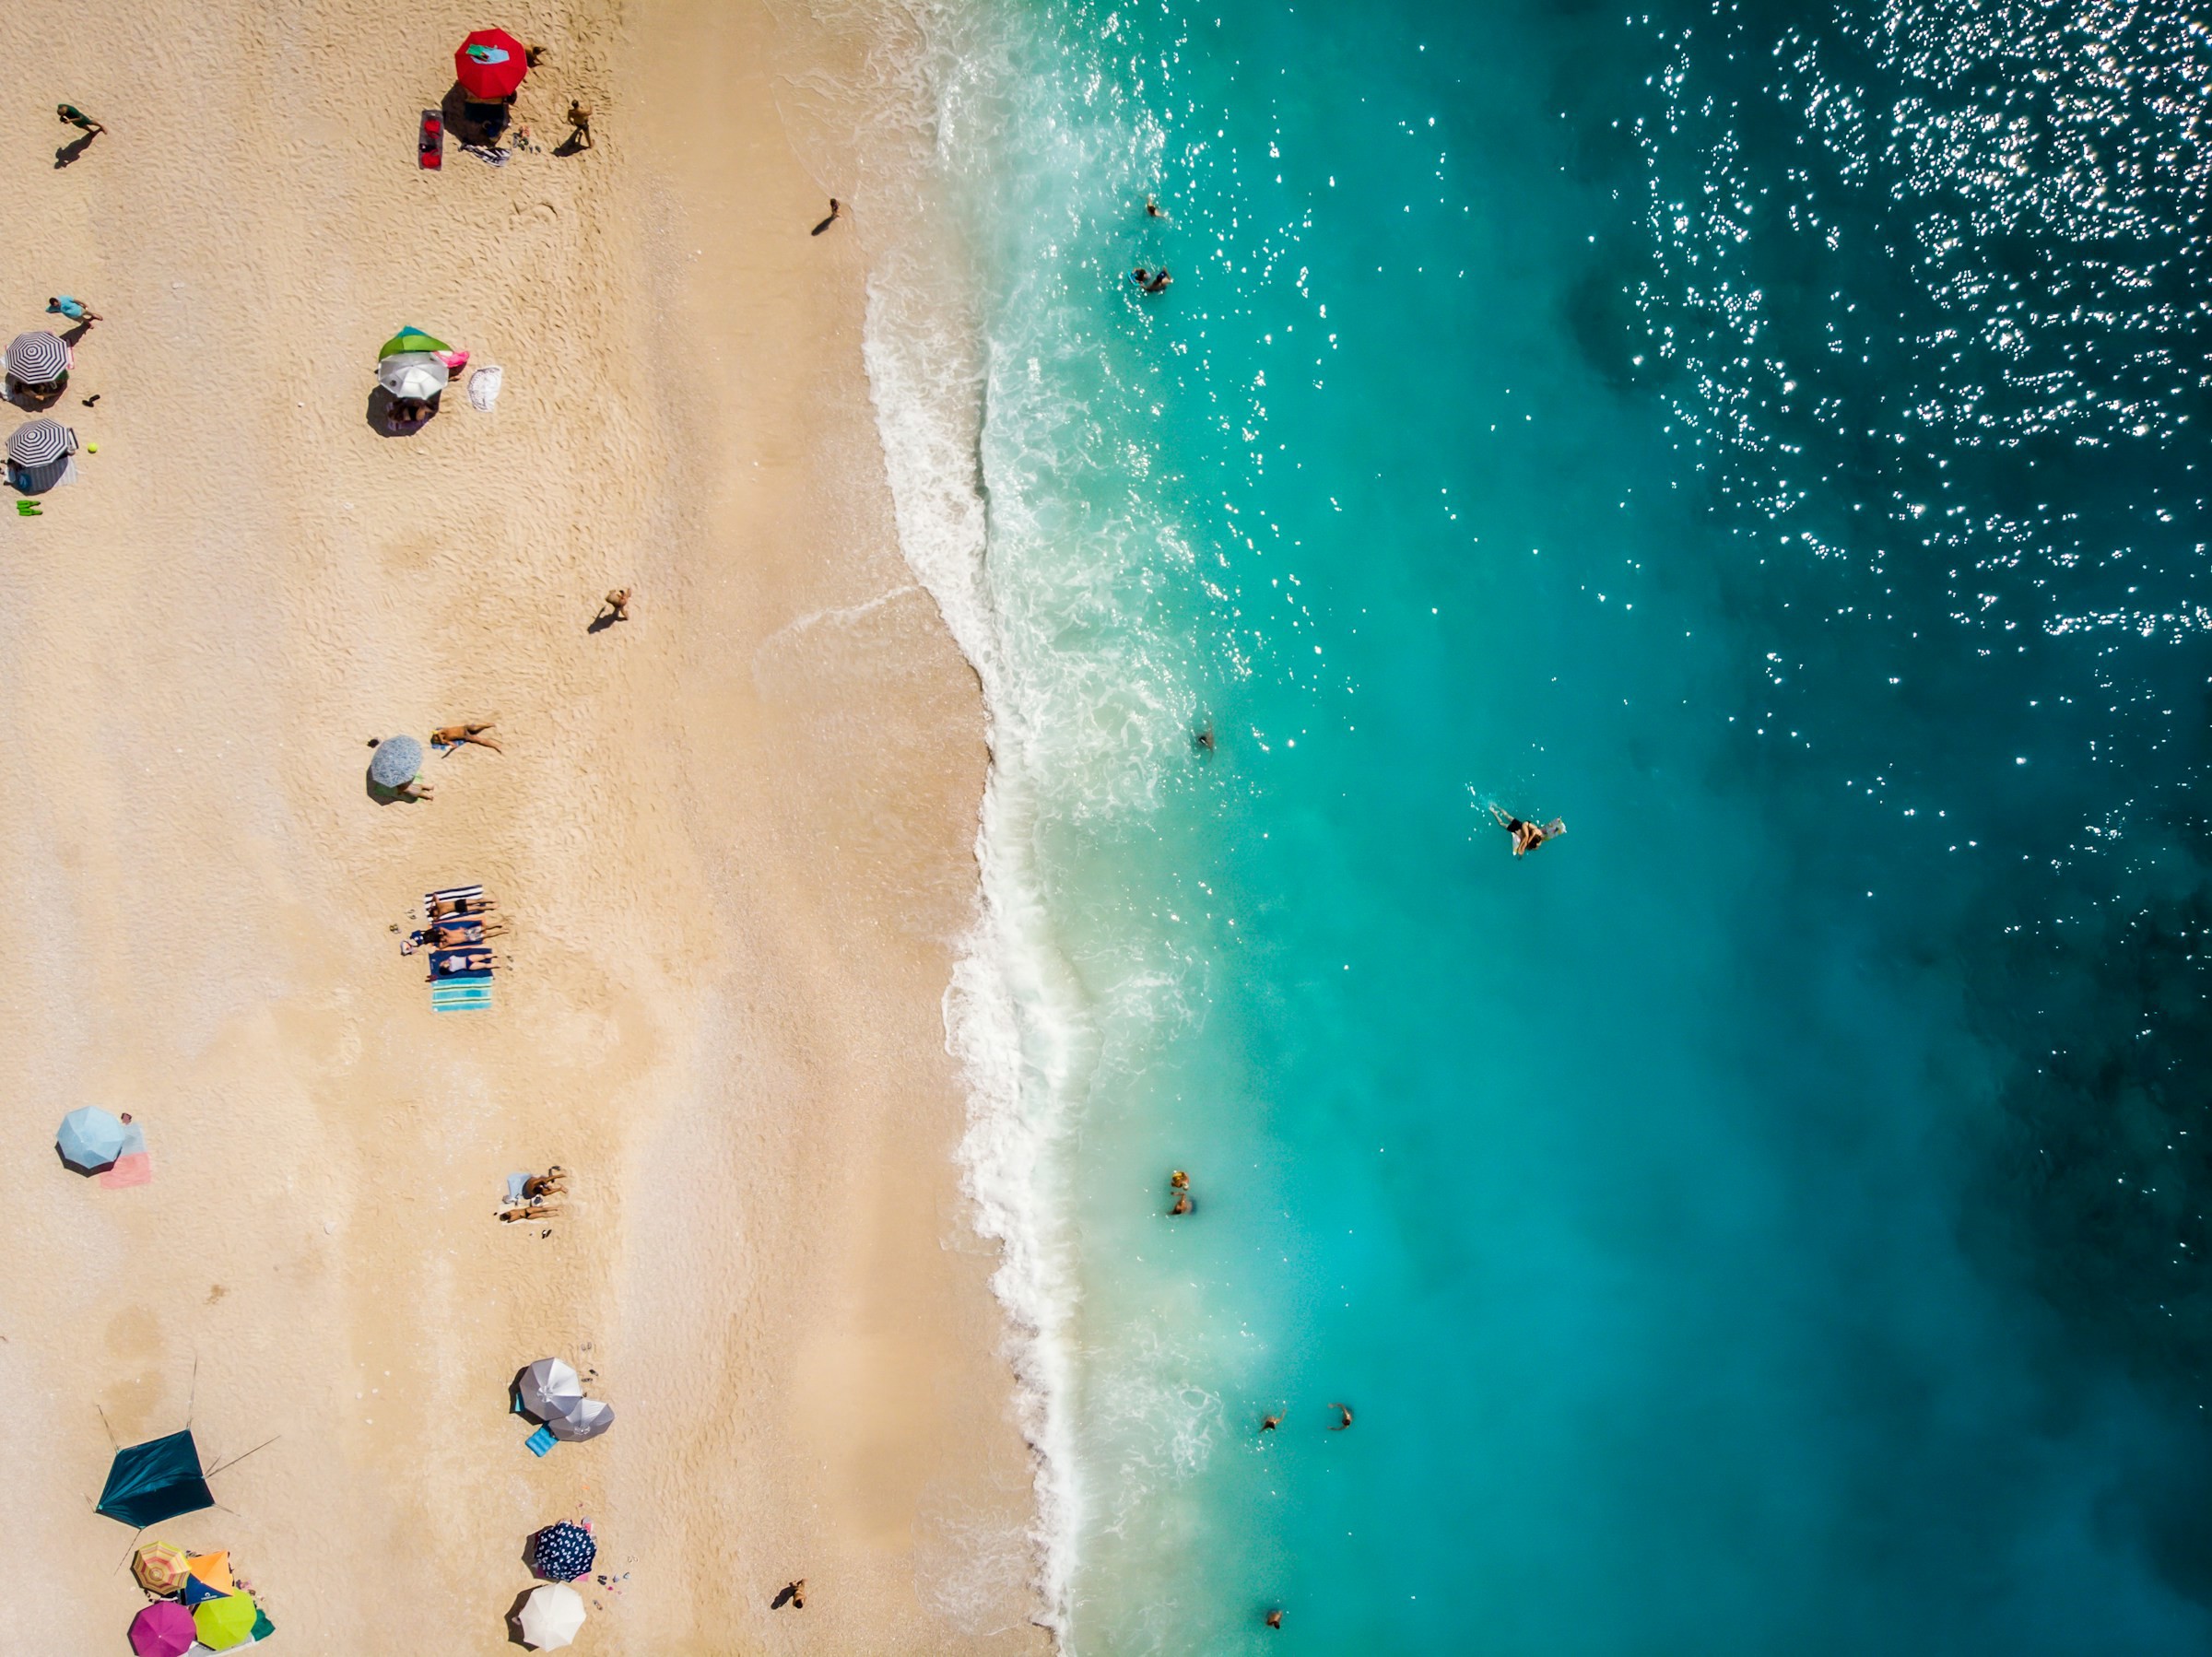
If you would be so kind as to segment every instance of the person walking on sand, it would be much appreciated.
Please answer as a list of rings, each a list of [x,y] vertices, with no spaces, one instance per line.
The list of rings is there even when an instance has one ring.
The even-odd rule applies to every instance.
[[[1347,1429],[1353,1423],[1353,1412],[1349,1406],[1342,1403],[1333,1403],[1328,1406],[1338,1413],[1340,1418],[1331,1431],[1340,1431]]]
[[[596,620],[609,622],[619,622],[628,620],[627,607],[632,597],[632,589],[626,587],[611,591],[605,595],[602,611]]]
[[[1539,826],[1526,822],[1508,813],[1493,803],[1490,809],[1496,821],[1512,835],[1513,856],[1520,857],[1547,840],[1564,834],[1565,828],[1563,819],[1554,818],[1551,822]]]
[[[787,1603],[794,1609],[805,1609],[806,1579],[797,1579],[789,1583],[780,1591],[772,1604],[771,1608],[780,1608]]]
[[[500,744],[479,734],[491,728],[494,721],[442,726],[431,734],[432,744],[441,746],[453,747],[465,744],[486,746],[495,752],[504,752]]]
[[[103,135],[107,130],[103,124],[91,119],[71,103],[63,102],[57,105],[58,119],[64,123],[76,128],[90,135]]]
[[[842,217],[843,209],[838,198],[831,197],[830,201],[830,214],[814,227],[810,234],[818,237],[821,235]]]
[[[71,323],[88,328],[92,323],[106,320],[99,313],[93,312],[80,300],[71,296],[50,297],[47,308],[48,314],[59,314]]]
[[[571,131],[566,146],[572,150],[591,149],[594,146],[591,123],[593,113],[592,109],[572,99],[566,116]]]

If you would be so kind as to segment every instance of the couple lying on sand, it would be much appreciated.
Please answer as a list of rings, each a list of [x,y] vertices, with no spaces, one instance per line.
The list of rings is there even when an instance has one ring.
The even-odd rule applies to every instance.
[[[544,1175],[533,1175],[524,1181],[522,1188],[524,1204],[504,1208],[498,1216],[503,1223],[513,1223],[533,1220],[558,1215],[560,1210],[546,1205],[547,1199],[565,1194],[565,1170],[559,1165],[553,1165]]]

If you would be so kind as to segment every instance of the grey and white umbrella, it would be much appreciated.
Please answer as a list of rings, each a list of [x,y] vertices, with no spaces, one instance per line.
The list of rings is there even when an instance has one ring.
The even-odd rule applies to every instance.
[[[516,1388],[524,1413],[552,1427],[565,1419],[585,1400],[582,1381],[574,1369],[557,1357],[547,1357],[530,1364],[522,1372]]]
[[[371,761],[369,771],[371,781],[381,788],[397,790],[416,778],[423,762],[424,751],[419,741],[408,735],[395,735],[380,743]]]
[[[612,1406],[601,1401],[580,1397],[572,1403],[563,1414],[545,1416],[545,1425],[557,1440],[569,1442],[581,1442],[598,1436],[611,1428],[614,1418]]]
[[[385,358],[379,364],[379,380],[383,388],[394,397],[405,400],[426,401],[440,394],[450,382],[450,370],[429,352],[402,352]]]
[[[6,359],[7,372],[18,381],[29,385],[45,384],[59,379],[69,366],[69,353],[66,345],[54,334],[45,331],[31,331],[17,335],[6,347]]]
[[[66,427],[50,417],[29,421],[10,434],[6,444],[9,459],[21,467],[33,468],[48,465],[73,452],[76,445],[74,433]]]

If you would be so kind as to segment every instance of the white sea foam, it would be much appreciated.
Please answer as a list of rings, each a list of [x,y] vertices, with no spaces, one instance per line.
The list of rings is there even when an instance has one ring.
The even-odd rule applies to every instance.
[[[1068,1081],[1094,1045],[1075,984],[1055,947],[1030,851],[1036,809],[1018,690],[984,570],[988,530],[980,462],[987,365],[971,270],[941,207],[965,168],[982,165],[994,78],[991,54],[959,0],[888,6],[860,3],[816,5],[813,14],[853,45],[858,84],[813,76],[786,82],[782,111],[803,156],[834,157],[856,179],[852,229],[865,241],[869,267],[863,350],[902,553],[981,682],[992,762],[976,839],[981,899],[943,1001],[947,1037],[971,1093],[970,1126],[959,1150],[976,1229],[1001,1251],[992,1284],[1007,1314],[1019,1420],[1034,1453],[1035,1517],[1016,1561],[1004,1536],[963,1509],[929,1519],[917,1551],[918,1591],[959,1627],[990,1629],[1008,1571],[1019,1569],[1035,1593],[1030,1613],[1063,1639],[1079,1503],[1068,1420],[1067,1326],[1076,1283],[1062,1220],[1058,1146]]]

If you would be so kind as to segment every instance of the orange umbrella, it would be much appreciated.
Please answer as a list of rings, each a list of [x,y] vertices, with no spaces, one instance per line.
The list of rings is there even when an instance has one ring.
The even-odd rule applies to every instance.
[[[138,1581],[147,1592],[159,1595],[173,1594],[181,1589],[191,1562],[184,1550],[173,1545],[157,1540],[141,1545],[135,1554],[134,1571]]]
[[[219,1595],[229,1595],[237,1592],[227,1549],[206,1555],[193,1557],[188,1560],[190,1574]]]

